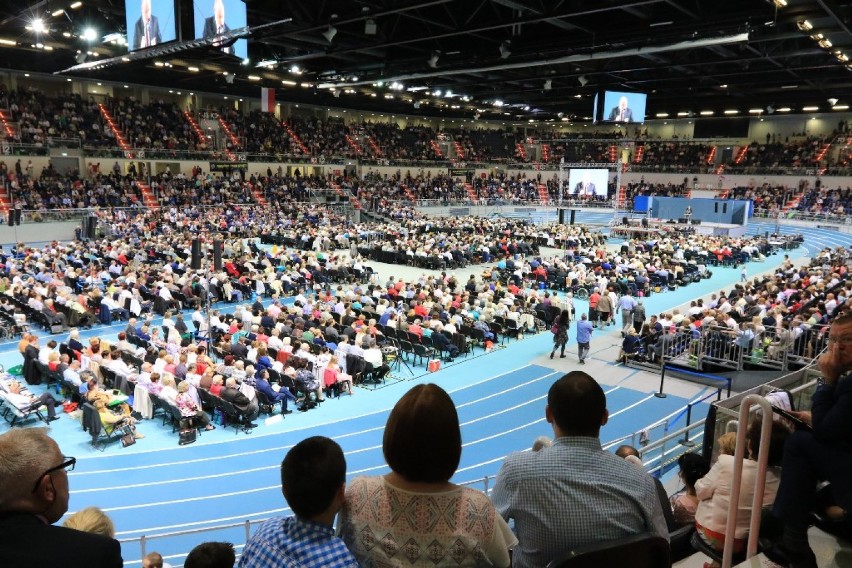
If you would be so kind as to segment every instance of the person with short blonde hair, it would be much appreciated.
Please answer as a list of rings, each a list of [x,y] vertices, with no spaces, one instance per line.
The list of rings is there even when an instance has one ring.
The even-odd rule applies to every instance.
[[[113,522],[105,512],[96,507],[88,507],[78,511],[66,519],[63,523],[63,527],[94,534],[115,538],[115,527]]]

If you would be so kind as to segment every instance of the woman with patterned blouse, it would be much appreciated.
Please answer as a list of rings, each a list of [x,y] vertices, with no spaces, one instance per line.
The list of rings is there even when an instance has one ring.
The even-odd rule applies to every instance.
[[[402,397],[391,412],[384,431],[383,454],[392,472],[380,477],[356,477],[347,488],[345,503],[339,517],[341,537],[364,568],[397,566],[402,567],[470,567],[487,566],[508,567],[510,563],[509,549],[518,542],[485,493],[449,482],[459,464],[462,444],[458,415],[450,396],[436,384],[417,385]]]

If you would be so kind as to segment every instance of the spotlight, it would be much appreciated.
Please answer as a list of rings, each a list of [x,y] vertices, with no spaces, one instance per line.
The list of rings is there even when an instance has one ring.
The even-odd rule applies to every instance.
[[[337,33],[337,29],[333,25],[329,25],[328,29],[322,34],[325,39],[330,43],[331,43],[333,39],[336,35]]]
[[[478,120],[480,117],[480,112],[479,114],[478,112],[474,114],[474,119]]]
[[[227,84],[233,84],[235,75],[233,74],[229,74],[225,76],[225,80]]]
[[[44,22],[42,18],[34,18],[31,23],[32,31],[37,34],[44,33],[46,29]]]
[[[82,37],[83,39],[89,42],[95,41],[97,37],[97,31],[93,28],[89,27],[84,30]]]
[[[588,83],[588,78],[584,75],[582,75],[578,77],[578,82],[579,82],[581,86],[586,86]]]
[[[365,21],[365,26],[364,31],[365,35],[376,35],[377,31],[377,26],[375,21],[371,18]]]
[[[551,90],[552,88],[552,80],[549,79],[545,81],[543,89],[546,91]]]
[[[830,98],[826,101],[833,107],[838,103],[838,99],[836,98]]]
[[[768,105],[765,110],[766,114],[773,114],[775,111],[774,107],[770,105]]]
[[[83,52],[79,52],[75,57],[75,62],[76,60],[77,64],[81,64],[84,63],[87,57],[87,54]]]
[[[427,61],[428,66],[433,69],[437,67],[437,65],[439,58],[439,52],[433,52],[431,56]]]
[[[413,107],[416,109],[419,109],[421,105],[422,104],[418,101],[413,103]]]
[[[511,40],[506,40],[502,42],[499,48],[500,57],[503,59],[506,59],[511,56],[511,52],[509,48],[511,44]]]

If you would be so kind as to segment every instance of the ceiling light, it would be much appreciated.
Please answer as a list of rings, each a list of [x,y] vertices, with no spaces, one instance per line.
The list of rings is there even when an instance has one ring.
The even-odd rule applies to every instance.
[[[549,79],[545,81],[543,88],[546,92],[547,91],[552,89],[552,81],[553,80]]]
[[[847,110],[849,109],[849,105],[844,105],[837,105],[833,106],[833,110]]]
[[[84,30],[82,37],[83,39],[90,42],[97,40],[97,31],[93,28],[89,27]]]
[[[724,89],[728,88],[728,85],[726,84],[722,84],[718,86],[720,87],[718,88]]]
[[[500,100],[496,100],[493,102],[493,106],[498,107],[502,107],[504,103]]]
[[[799,20],[797,23],[798,29],[804,32],[807,32],[813,29],[813,27],[811,23],[807,20]]]
[[[337,34],[337,30],[333,25],[329,25],[328,29],[322,33],[323,36],[330,44],[336,35]]]
[[[76,1],[70,5],[70,8],[75,9],[76,9],[82,6],[82,2],[78,1]]]
[[[804,106],[806,107],[802,107],[802,111],[807,112],[813,112],[819,110],[819,107],[817,106]]]
[[[776,8],[782,8],[786,7],[788,3],[787,0],[773,0],[773,2]]]
[[[284,80],[282,80],[282,84],[290,86],[295,86],[298,84],[294,81]]]
[[[821,33],[816,33],[818,34],[811,35],[810,38],[816,41],[818,41],[824,38],[824,35]]]
[[[827,98],[827,102],[833,107],[837,104],[838,100],[837,98],[829,98],[828,100]]]
[[[3,38],[0,38],[0,44],[4,45],[13,46],[17,45],[16,41],[11,40]]]
[[[431,56],[427,61],[427,65],[431,68],[436,69],[439,58],[438,52],[433,52]]]
[[[775,110],[773,106],[772,105],[768,105],[765,109],[765,111],[767,114],[771,114],[775,112]]]
[[[260,81],[261,79],[262,78],[256,75],[249,75],[248,78],[251,81]]]
[[[777,108],[777,112],[790,112],[792,109],[789,107],[782,107],[778,109]]]
[[[727,109],[729,110],[725,110],[724,113],[726,115],[731,115],[738,114],[739,112],[738,110],[734,109]]]
[[[256,64],[256,67],[261,68],[273,68],[276,66],[277,62],[276,60],[272,59],[268,60],[264,60]]]
[[[199,70],[199,68],[194,66],[189,66],[188,69],[189,71],[194,72],[198,72]]]
[[[784,89],[793,89],[798,88],[798,85],[782,85],[781,88]]]
[[[163,67],[165,64],[163,62],[159,61],[155,61],[154,64],[154,65],[158,67]],[[226,74],[228,73],[223,73]]]
[[[705,111],[700,111],[700,115],[703,116],[709,116],[714,114],[715,113],[711,110],[703,110]]]
[[[46,28],[44,22],[42,18],[34,18],[30,24],[32,31],[37,34],[45,32]]]
[[[677,116],[682,117],[688,116],[689,114],[689,112],[685,111],[681,111],[677,113]]]
[[[763,112],[763,109],[758,108],[754,108],[747,111],[751,114],[759,114]]]
[[[836,52],[835,55],[838,61],[846,63],[850,58],[845,54],[841,52]]]
[[[300,83],[300,86],[304,88],[308,88],[312,87],[312,84],[310,83],[302,82],[304,83]]]
[[[657,113],[655,116],[658,118],[666,118],[670,115],[669,114],[664,112],[662,113]]]
[[[818,40],[818,45],[823,48],[828,49],[832,47],[833,46],[832,42],[829,39],[825,38],[819,41]]]
[[[509,48],[511,44],[511,40],[506,40],[502,42],[499,48],[499,54],[502,59],[506,59],[511,56],[511,52]]]
[[[584,75],[582,75],[578,77],[578,82],[579,82],[581,86],[586,86],[588,82],[588,78]]]
[[[58,9],[51,13],[51,16],[56,17],[61,16],[64,12],[64,10],[62,9]]]

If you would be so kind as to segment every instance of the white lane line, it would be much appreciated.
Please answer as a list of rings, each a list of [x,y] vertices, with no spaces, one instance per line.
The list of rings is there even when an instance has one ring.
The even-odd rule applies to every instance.
[[[303,426],[284,432],[270,432],[251,436],[251,440],[272,436],[279,436],[283,433],[288,434],[323,427],[374,416],[389,413],[392,408],[386,408],[380,410],[321,423]],[[450,395],[503,377],[533,366],[529,363],[520,367],[489,377],[477,382],[448,391]],[[131,455],[141,455],[151,453],[160,453],[166,451],[181,451],[185,449],[181,446],[147,450],[135,452]],[[239,439],[197,444],[196,447],[237,443],[241,443],[245,438]],[[85,456],[78,459],[78,463],[84,460],[105,459],[115,458],[115,455],[105,455]],[[121,470],[100,470],[104,471],[123,471]],[[242,455],[240,454],[228,454],[232,455]],[[364,430],[367,432],[372,430]]]
[[[626,407],[609,415],[609,419],[616,416],[638,406],[648,400],[655,397],[655,394],[650,394],[641,400]]]

